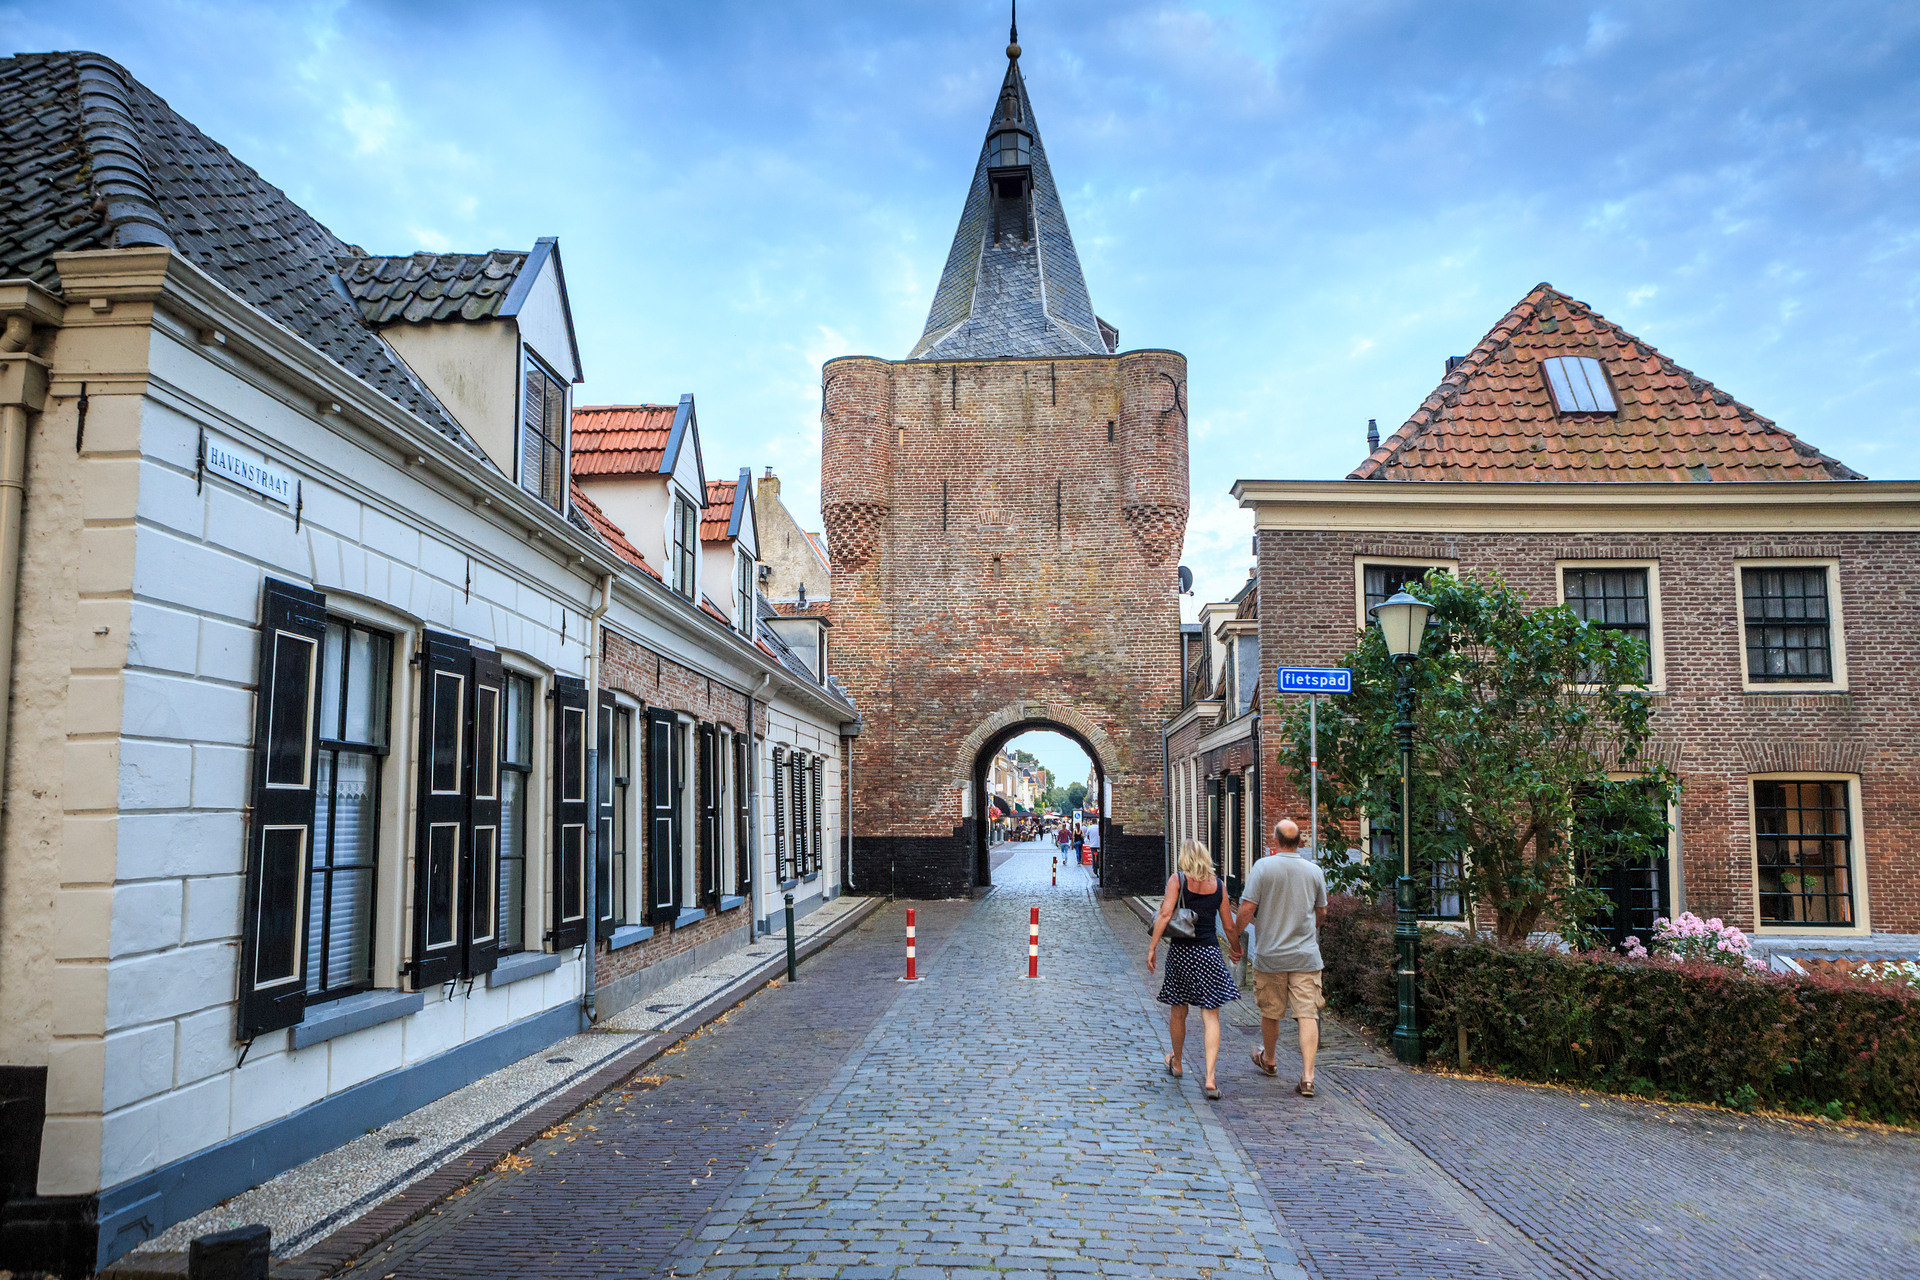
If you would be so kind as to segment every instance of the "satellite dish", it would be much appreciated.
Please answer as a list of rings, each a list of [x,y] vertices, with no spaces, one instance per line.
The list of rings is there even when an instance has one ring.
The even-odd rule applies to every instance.
[[[1178,577],[1180,594],[1190,594],[1193,586],[1193,574],[1190,568],[1183,565],[1178,568]]]

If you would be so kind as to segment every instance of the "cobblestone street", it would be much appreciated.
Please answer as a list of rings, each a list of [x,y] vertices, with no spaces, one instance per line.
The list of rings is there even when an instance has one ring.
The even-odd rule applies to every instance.
[[[1905,1135],[1777,1121],[1405,1072],[1331,1021],[1314,1101],[1293,1096],[1292,1026],[1282,1031],[1280,1080],[1262,1078],[1247,1060],[1259,1032],[1251,998],[1227,1009],[1218,1104],[1202,1100],[1197,1043],[1184,1081],[1164,1074],[1165,1017],[1141,961],[1144,927],[1125,903],[1095,900],[1083,869],[1063,865],[1059,887],[1049,885],[1050,846],[1016,848],[981,900],[918,906],[921,984],[901,984],[901,910],[890,907],[802,968],[797,985],[773,987],[407,1230],[361,1264],[355,1275],[385,1278],[497,1275],[899,1278],[1103,1275],[1170,1277],[1820,1277],[1920,1276],[1920,1233],[1908,1199],[1920,1167],[1920,1143]],[[1030,906],[1041,911],[1041,979],[1024,979],[1026,927]]]

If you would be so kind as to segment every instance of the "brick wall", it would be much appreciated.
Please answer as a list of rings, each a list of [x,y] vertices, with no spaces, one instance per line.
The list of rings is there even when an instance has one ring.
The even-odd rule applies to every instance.
[[[602,686],[629,695],[646,705],[666,708],[739,733],[746,725],[747,697],[612,630],[603,630]],[[602,942],[596,955],[596,983],[603,988],[729,932],[747,930],[751,923],[751,904],[743,904],[721,912],[707,904],[706,858],[696,857],[698,902],[708,910],[703,918],[682,927],[658,923],[653,937],[615,951]],[[635,823],[633,843],[639,851],[634,878],[644,903],[654,852],[646,835],[647,759],[644,720],[636,715],[631,794],[638,797],[639,821]],[[767,728],[766,704],[755,704],[754,735],[764,738]],[[700,785],[697,774],[688,788],[696,796]],[[696,772],[699,767],[699,751],[694,752]],[[722,813],[722,823],[731,821],[731,815]],[[603,1016],[618,1010],[603,1007]]]
[[[1178,708],[1179,666],[1176,563],[1185,528],[1187,481],[1184,359],[1171,352],[1138,352],[1116,357],[923,363],[852,357],[825,366],[822,494],[834,566],[831,668],[860,706],[867,728],[855,745],[855,880],[931,897],[963,893],[984,878],[973,854],[973,820],[961,801],[987,734],[1023,722],[1065,724],[1093,744],[1114,791],[1106,844],[1110,886],[1159,880],[1163,854],[1159,725]]]
[[[1657,699],[1655,749],[1681,776],[1680,834],[1686,908],[1752,929],[1756,915],[1749,793],[1753,774],[1796,770],[1857,774],[1868,894],[1867,918],[1876,932],[1920,932],[1920,697],[1916,697],[1913,636],[1920,628],[1920,535],[1894,531],[1762,536],[1729,531],[1619,535],[1301,532],[1264,530],[1258,536],[1262,687],[1270,689],[1274,665],[1331,665],[1352,645],[1356,624],[1355,558],[1457,560],[1463,574],[1496,570],[1539,604],[1557,602],[1556,560],[1611,558],[1658,560],[1666,692]],[[1737,560],[1756,557],[1837,558],[1848,677],[1846,692],[1810,694],[1743,692]],[[1263,735],[1266,823],[1306,810],[1289,774],[1277,766],[1278,735]]]

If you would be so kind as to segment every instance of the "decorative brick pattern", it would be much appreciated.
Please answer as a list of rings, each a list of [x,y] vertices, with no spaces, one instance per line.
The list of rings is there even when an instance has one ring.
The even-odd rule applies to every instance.
[[[1174,571],[1187,513],[1185,363],[1175,352],[1143,351],[1112,357],[891,362],[869,357],[835,359],[823,369],[823,501],[833,561],[831,668],[861,709],[866,728],[854,745],[853,777],[860,820],[853,848],[855,882],[900,894],[943,896],[964,893],[989,876],[977,855],[968,794],[979,755],[1025,725],[1059,725],[1086,740],[1114,790],[1102,864],[1107,884],[1157,884],[1164,872],[1159,725],[1179,706],[1178,604]]]

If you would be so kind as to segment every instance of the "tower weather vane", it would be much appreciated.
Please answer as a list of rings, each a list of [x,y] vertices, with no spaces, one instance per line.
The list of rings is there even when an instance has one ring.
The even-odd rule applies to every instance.
[[[1009,43],[1007,49],[1007,55],[1010,60],[1017,60],[1021,52],[1018,41],[1017,28],[1017,0],[1010,0],[1011,9]]]

